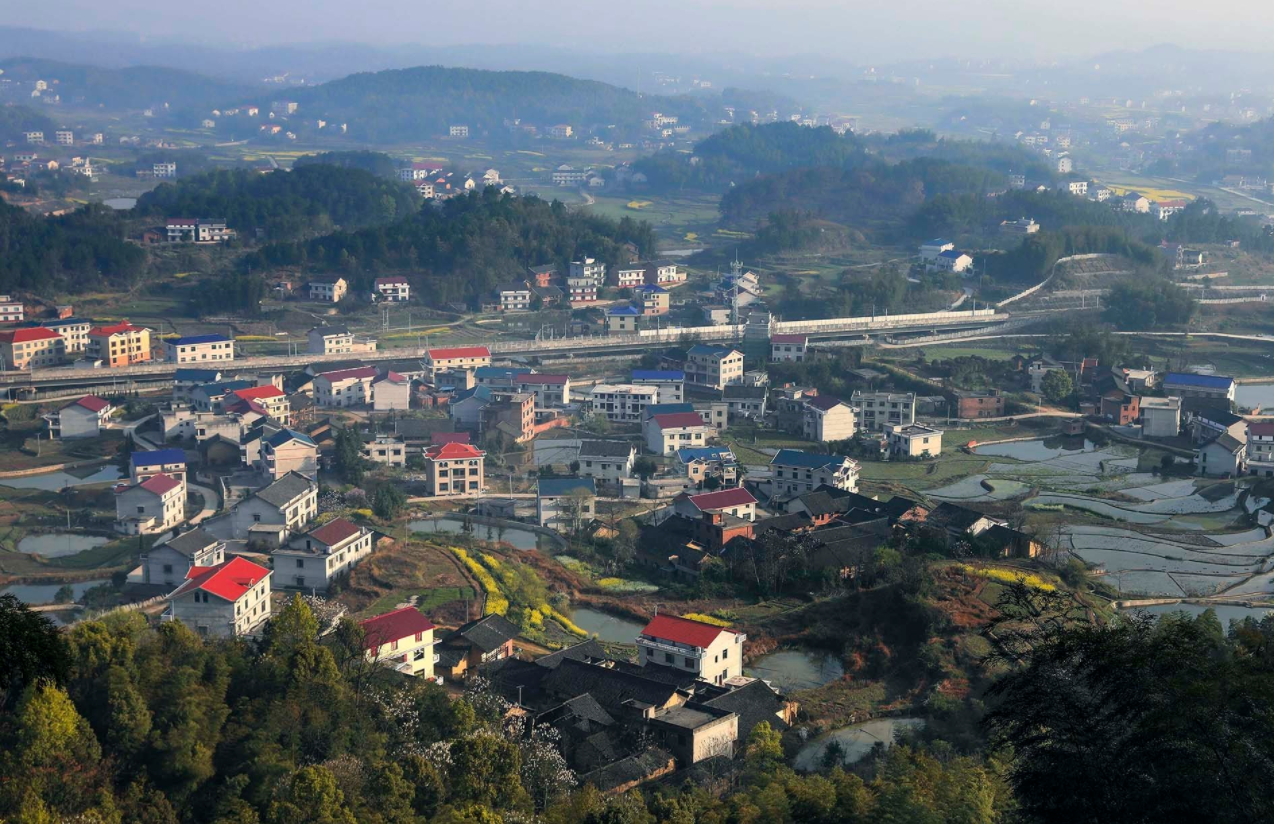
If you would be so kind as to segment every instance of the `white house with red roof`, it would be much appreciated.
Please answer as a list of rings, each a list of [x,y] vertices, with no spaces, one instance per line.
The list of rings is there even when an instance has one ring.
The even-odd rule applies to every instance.
[[[710,428],[698,412],[675,412],[655,415],[645,420],[643,427],[647,448],[652,454],[668,456],[675,454],[678,449],[689,447],[701,447],[705,445]]]
[[[438,373],[459,369],[472,370],[482,366],[491,366],[491,352],[487,346],[467,346],[465,347],[433,348],[427,351],[423,362],[428,380],[435,381]]]
[[[731,515],[742,520],[755,521],[757,501],[749,491],[742,487],[691,495],[683,492],[674,499],[674,511],[677,515],[699,521],[704,513],[719,513]]]
[[[137,484],[116,486],[115,493],[117,515],[116,530],[127,535],[138,535],[162,533],[180,524],[185,518],[185,486],[183,482],[164,474],[157,474]]]
[[[31,327],[1,331],[0,336],[0,363],[7,369],[45,368],[57,365],[63,361],[66,352],[64,339],[59,333],[51,329],[40,327]]]
[[[388,370],[373,381],[373,410],[378,411],[405,410],[410,408],[412,380],[397,372]]]
[[[187,574],[187,580],[167,597],[168,606],[160,620],[179,620],[202,636],[224,638],[256,634],[270,617],[271,571],[237,555],[222,563],[210,567],[193,566]]]
[[[381,299],[388,302],[405,302],[409,300],[410,294],[410,284],[406,277],[400,276],[376,278],[374,285],[374,289]]]
[[[315,404],[320,407],[337,408],[366,405],[372,403],[374,398],[373,383],[378,375],[377,368],[370,366],[366,366],[323,373],[316,376],[313,382]]]
[[[233,411],[235,400],[255,403],[264,408],[269,417],[284,426],[288,426],[290,422],[290,404],[286,394],[277,386],[267,385],[238,389],[231,392],[225,403],[227,411]]]
[[[570,404],[570,392],[571,384],[569,375],[563,374],[525,373],[516,376],[517,392],[535,394],[535,409],[564,408]]]
[[[307,592],[326,592],[332,580],[348,571],[373,551],[373,537],[371,531],[343,518],[338,518],[306,533],[295,537],[285,545],[271,551],[272,567],[280,575],[276,582],[278,586],[298,589]]]
[[[431,445],[423,451],[426,496],[445,496],[478,495],[484,484],[484,452],[470,443],[451,442]]]
[[[1247,455],[1248,467],[1252,474],[1267,477],[1274,477],[1274,422],[1247,422]]]
[[[808,342],[808,336],[803,334],[772,334],[770,339],[771,343],[771,362],[802,362],[807,358]]]
[[[417,609],[409,606],[358,622],[365,635],[367,661],[380,663],[405,674],[434,679],[434,665],[438,657],[434,650],[434,635],[435,625]]]
[[[640,666],[662,666],[696,674],[699,679],[721,686],[727,679],[742,676],[744,633],[702,622],[665,614],[654,616],[636,639]]]
[[[50,437],[57,439],[72,439],[98,436],[101,428],[108,420],[114,408],[108,401],[96,396],[86,395],[62,407],[56,411],[42,416],[48,424]]]

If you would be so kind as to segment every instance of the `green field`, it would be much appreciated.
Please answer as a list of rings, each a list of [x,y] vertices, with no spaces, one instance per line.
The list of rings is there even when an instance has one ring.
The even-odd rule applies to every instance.
[[[714,195],[668,195],[638,194],[608,195],[596,194],[594,204],[583,207],[590,212],[617,219],[626,217],[650,222],[665,244],[670,244],[670,248],[692,247],[712,240],[719,216],[718,207],[719,199]]]

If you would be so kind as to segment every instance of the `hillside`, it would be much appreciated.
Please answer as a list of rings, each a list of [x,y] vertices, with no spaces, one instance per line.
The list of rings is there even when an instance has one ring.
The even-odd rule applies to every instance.
[[[305,118],[316,117],[349,123],[349,135],[373,142],[412,140],[446,134],[449,124],[467,124],[471,134],[507,132],[506,122],[520,121],[542,127],[563,123],[579,128],[600,124],[635,127],[655,110],[697,121],[704,119],[703,105],[686,97],[647,98],[632,91],[607,84],[543,72],[493,71],[427,66],[354,75],[291,93]]]
[[[56,128],[55,122],[42,113],[25,106],[14,105],[0,106],[0,141],[9,141],[24,142],[24,132],[33,131],[43,131],[47,134]]]
[[[179,111],[207,109],[225,100],[238,98],[251,92],[251,86],[218,79],[176,68],[153,66],[138,66],[114,69],[21,57],[1,60],[0,65],[6,79],[17,81],[45,80],[61,97],[64,105],[103,106],[109,109],[138,109],[167,104],[171,110]]]
[[[77,292],[89,288],[122,288],[132,284],[145,270],[146,254],[140,247],[125,241],[123,220],[118,212],[100,204],[88,205],[71,214],[58,217],[40,217],[0,201],[0,291],[26,290],[46,294],[57,292]]]

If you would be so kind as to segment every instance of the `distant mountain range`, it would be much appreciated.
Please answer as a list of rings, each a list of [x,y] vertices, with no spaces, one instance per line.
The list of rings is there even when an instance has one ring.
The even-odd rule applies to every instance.
[[[6,79],[24,81],[58,81],[51,91],[60,95],[64,105],[101,105],[111,109],[142,109],[166,104],[174,110],[203,110],[225,101],[251,93],[252,87],[242,83],[216,79],[186,70],[154,66],[133,66],[113,68],[67,63],[46,59],[22,57],[0,59],[0,69]]]

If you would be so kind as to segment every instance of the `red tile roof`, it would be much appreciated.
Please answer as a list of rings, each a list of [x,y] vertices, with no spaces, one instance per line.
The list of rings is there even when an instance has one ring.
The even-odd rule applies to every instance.
[[[319,374],[318,377],[324,378],[333,383],[350,379],[359,379],[374,378],[378,374],[375,367],[367,366],[328,372]]]
[[[532,373],[525,373],[517,376],[517,380],[522,383],[549,385],[565,385],[569,380],[569,375],[546,374]]]
[[[360,621],[359,625],[365,631],[367,649],[375,651],[381,646],[392,641],[413,637],[417,634],[435,629],[435,625],[415,607],[404,607],[393,611]]]
[[[94,412],[100,412],[110,406],[109,402],[101,398],[91,395],[87,395],[62,407],[64,409],[73,406],[79,406]]]
[[[37,327],[0,332],[0,341],[10,344],[43,340],[59,339],[62,335],[50,329]]]
[[[790,344],[806,344],[808,340],[808,336],[803,334],[772,334],[770,338],[771,343]]]
[[[701,511],[705,511],[758,503],[753,495],[744,488],[740,487],[731,489],[722,490],[689,496],[689,500]]]
[[[233,603],[259,582],[270,575],[271,571],[236,555],[224,563],[210,567],[192,567],[187,574],[187,581],[169,597],[174,598],[197,589],[210,593]]]
[[[307,537],[319,541],[328,546],[334,546],[358,534],[362,528],[343,518],[338,518],[308,533]]]
[[[436,445],[455,443],[460,444],[469,444],[471,436],[469,432],[435,432],[430,434],[431,444]]]
[[[285,397],[285,393],[278,388],[272,385],[266,385],[236,390],[232,394],[243,400],[255,400],[281,397]]]
[[[654,416],[652,419],[660,429],[704,426],[703,418],[696,412],[683,412],[681,413],[671,413]]]
[[[265,416],[269,416],[269,411],[265,407],[253,400],[240,400],[223,408],[225,412],[230,413],[242,414],[249,411],[257,413]]]
[[[490,357],[491,353],[487,346],[470,346],[468,347],[459,347],[430,349],[427,353],[428,358],[433,361],[461,358],[475,358]]]
[[[133,325],[127,321],[123,321],[118,323],[94,328],[90,330],[89,334],[94,336],[109,335],[130,332],[142,331],[143,328]]]
[[[153,476],[139,484],[140,487],[161,496],[172,490],[181,486],[180,481],[163,473],[160,473]]]
[[[654,617],[642,630],[641,634],[659,639],[666,640],[694,647],[705,648],[709,646],[724,632],[734,633],[733,631],[705,623],[662,613]]]
[[[1274,422],[1250,422],[1248,425],[1248,434],[1258,436],[1270,436],[1274,435]]]
[[[468,459],[481,457],[485,454],[473,445],[466,443],[451,442],[428,447],[423,454],[430,459],[437,460]]]

